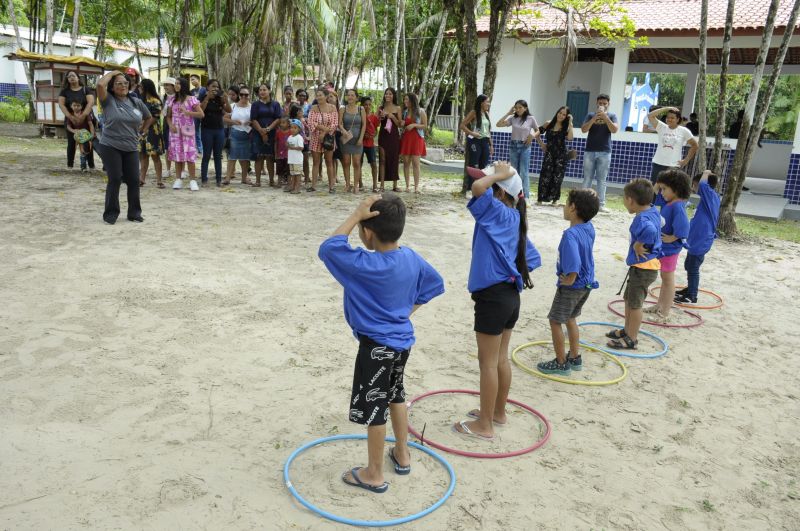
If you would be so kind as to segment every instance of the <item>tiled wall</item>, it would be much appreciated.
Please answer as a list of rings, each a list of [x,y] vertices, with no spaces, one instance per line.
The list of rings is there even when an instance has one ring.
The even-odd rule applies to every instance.
[[[796,153],[791,154],[784,193],[784,197],[789,200],[790,203],[796,205],[800,204],[800,154]]]
[[[9,96],[13,97],[22,98],[29,93],[28,86],[24,84],[0,83],[0,102],[4,99]]]
[[[652,166],[652,159],[658,146],[654,143],[623,141],[613,140],[612,145],[612,154],[608,182],[624,184],[637,177],[649,178]],[[583,155],[586,143],[585,138],[576,138],[567,144],[568,149],[575,149],[578,153],[578,158],[568,163],[566,171],[566,178],[583,179]],[[507,160],[509,152],[510,133],[500,132],[492,132],[492,137],[494,148],[494,160]],[[531,160],[529,172],[535,174],[540,174],[544,153],[535,141],[531,148]],[[735,151],[731,149],[728,153],[728,162],[723,182],[726,182]],[[707,160],[710,159],[712,148],[707,148]],[[688,146],[684,151],[684,157],[688,150]]]

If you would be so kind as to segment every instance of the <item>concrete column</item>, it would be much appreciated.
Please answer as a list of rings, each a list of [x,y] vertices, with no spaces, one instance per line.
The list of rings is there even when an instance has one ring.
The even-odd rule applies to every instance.
[[[794,138],[793,145],[792,153],[800,153],[800,112],[798,118],[796,125]]]
[[[624,101],[625,88],[629,62],[629,49],[624,47],[615,48],[614,61],[611,78],[609,94],[611,99],[609,107],[609,111],[616,114],[621,121]]]
[[[694,111],[697,88],[697,83],[699,76],[699,66],[695,65],[687,65],[686,70],[687,78],[686,78],[684,98],[681,109],[683,115],[687,117]]]

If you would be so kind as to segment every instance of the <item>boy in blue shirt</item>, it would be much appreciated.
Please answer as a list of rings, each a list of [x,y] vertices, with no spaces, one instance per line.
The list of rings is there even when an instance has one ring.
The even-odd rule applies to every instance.
[[[719,216],[720,198],[716,191],[717,175],[708,170],[695,176],[692,183],[692,191],[698,194],[700,198],[695,214],[691,220],[687,242],[687,255],[683,266],[687,272],[687,287],[676,292],[674,302],[684,304],[697,304],[700,276],[699,271],[706,255],[710,250],[716,237],[716,229]]]
[[[647,179],[638,178],[631,181],[625,186],[623,201],[628,212],[636,215],[630,227],[630,243],[626,263],[629,267],[626,289],[624,293],[625,307],[625,324],[623,329],[614,329],[605,335],[612,339],[606,344],[615,350],[636,349],[638,345],[638,334],[643,317],[642,307],[648,293],[648,288],[657,278],[660,267],[659,255],[661,251],[661,217],[657,208],[653,206],[654,192],[652,183]]]
[[[341,477],[345,483],[377,493],[387,492],[388,486],[383,477],[383,454],[387,419],[390,414],[396,444],[388,453],[397,474],[405,475],[411,473],[410,456],[407,444],[408,420],[403,381],[404,369],[415,339],[410,316],[419,306],[444,293],[443,279],[435,269],[410,248],[399,246],[398,241],[404,229],[406,210],[404,202],[396,194],[387,193],[365,199],[356,209],[320,247],[319,256],[333,276],[344,288],[344,316],[359,342],[350,403],[349,420],[368,426],[368,466],[352,468]],[[348,236],[357,225],[361,240],[366,248],[352,248],[348,243]]]
[[[599,196],[591,189],[572,189],[563,208],[564,219],[570,221],[570,227],[564,231],[559,245],[556,269],[557,279],[557,290],[548,316],[556,358],[550,361],[537,363],[537,368],[541,373],[569,375],[571,370],[581,371],[582,367],[582,359],[579,353],[579,329],[576,320],[592,289],[597,289],[599,285],[594,276],[593,246],[595,239],[595,230],[590,222],[600,209]],[[569,338],[570,350],[567,356],[562,325],[566,325]]]

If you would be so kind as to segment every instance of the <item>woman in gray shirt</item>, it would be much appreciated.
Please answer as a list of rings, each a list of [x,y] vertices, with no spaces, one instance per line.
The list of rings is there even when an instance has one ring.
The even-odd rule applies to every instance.
[[[130,80],[120,71],[111,71],[103,76],[97,83],[97,98],[103,110],[104,127],[98,150],[108,177],[103,218],[106,223],[114,225],[120,213],[119,190],[121,183],[125,182],[127,189],[128,208],[127,217],[129,221],[142,222],[139,188],[139,162],[138,151],[140,136],[146,135],[149,128],[155,120],[141,100],[129,96]]]

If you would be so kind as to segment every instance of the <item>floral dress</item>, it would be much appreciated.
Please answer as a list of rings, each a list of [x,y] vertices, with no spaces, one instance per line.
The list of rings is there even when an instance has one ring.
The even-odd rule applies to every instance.
[[[199,101],[193,96],[189,96],[182,102],[178,101],[176,97],[170,104],[172,122],[178,132],[170,131],[168,156],[170,161],[179,162],[195,162],[197,156],[197,152],[194,129],[194,119],[185,112],[196,110],[199,105]]]
[[[140,145],[139,152],[148,156],[161,155],[165,152],[164,140],[162,132],[162,123],[161,118],[162,106],[161,99],[150,97],[144,102],[152,117],[156,119],[149,129],[145,137],[140,138]]]
[[[545,138],[547,142],[547,147],[541,169],[537,201],[540,202],[551,202],[560,200],[561,188],[565,173],[567,161],[567,152],[566,143],[567,129],[557,131],[553,129],[546,129]]]
[[[334,105],[334,110],[330,112],[324,113],[320,111],[318,106],[314,105],[310,111],[307,123],[310,134],[310,140],[309,144],[311,152],[323,152],[322,143],[324,133],[320,130],[316,129],[316,125],[320,124],[334,129],[338,127],[338,111]]]

